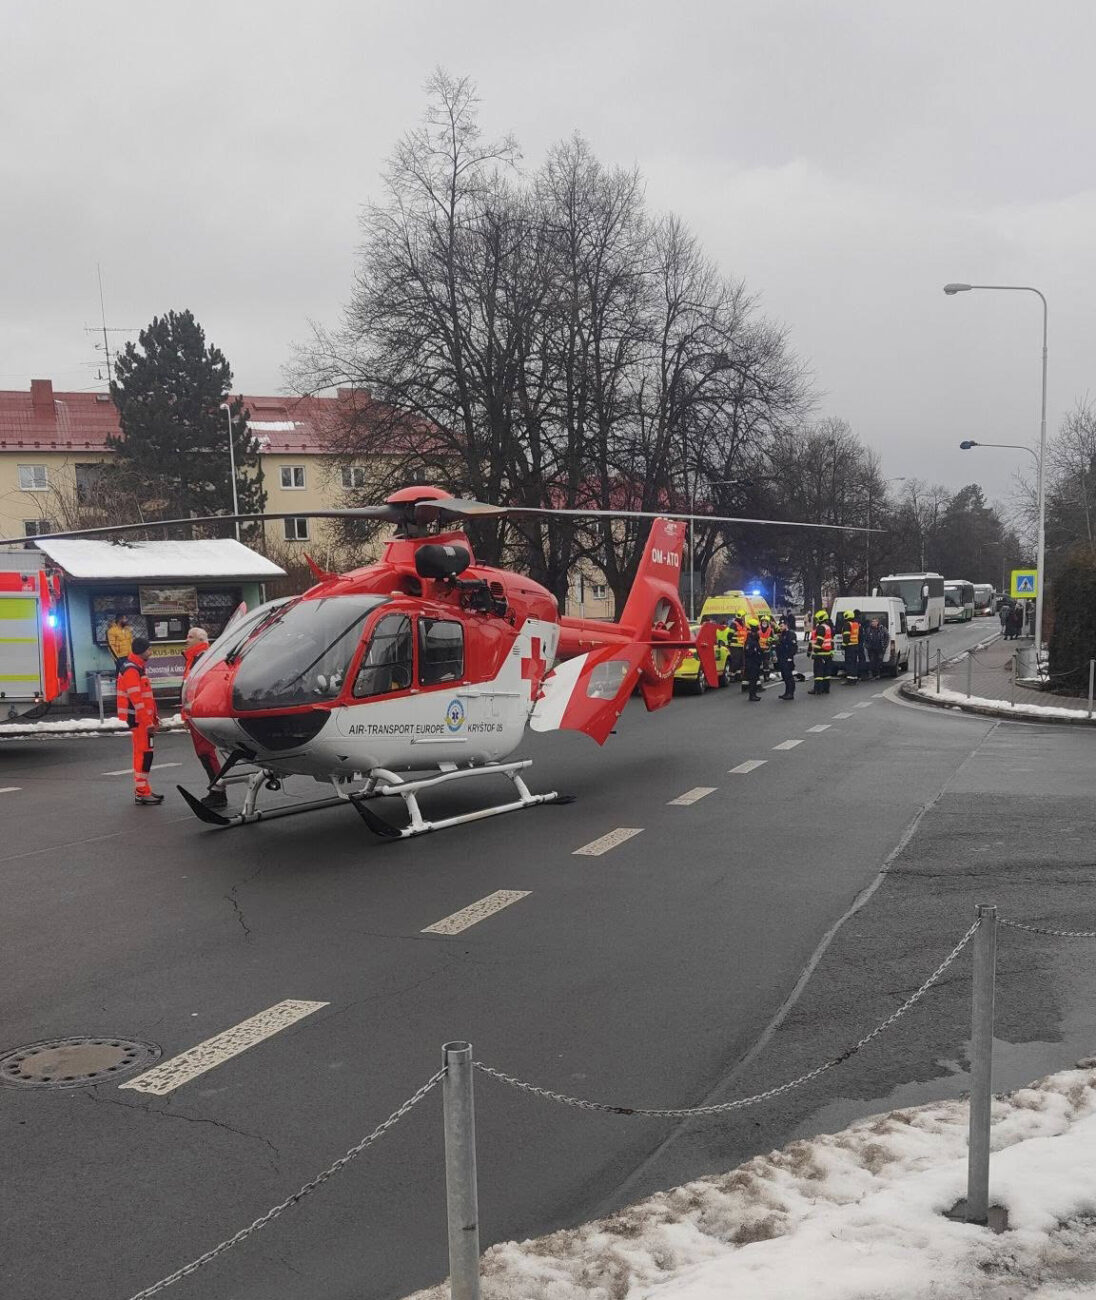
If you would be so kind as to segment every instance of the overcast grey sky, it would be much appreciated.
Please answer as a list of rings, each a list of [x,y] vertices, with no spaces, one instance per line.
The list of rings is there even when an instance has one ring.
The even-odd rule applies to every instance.
[[[188,1],[186,5],[7,1],[0,44],[0,257],[0,388],[21,388],[41,376],[63,389],[95,387],[93,340],[83,329],[99,321],[96,262],[102,265],[109,324],[136,328],[169,308],[190,307],[229,360],[242,391],[281,392],[292,343],[306,338],[309,318],[333,324],[350,290],[361,204],[379,194],[379,171],[396,138],[422,114],[424,80],[436,64],[478,81],[486,133],[514,132],[531,167],[551,142],[578,129],[604,161],[640,165],[652,206],[681,213],[726,271],[744,279],[815,371],[820,415],[841,415],[882,455],[886,475],[915,475],[957,486],[978,479],[993,497],[1006,494],[1019,453],[957,450],[961,438],[1036,443],[1039,417],[1040,304],[1032,294],[942,295],[945,281],[1035,284],[1050,300],[1050,429],[1088,391],[1093,391],[1096,198],[1092,148],[1096,7],[1091,0],[906,0],[677,0],[562,0],[534,5],[473,0]]]

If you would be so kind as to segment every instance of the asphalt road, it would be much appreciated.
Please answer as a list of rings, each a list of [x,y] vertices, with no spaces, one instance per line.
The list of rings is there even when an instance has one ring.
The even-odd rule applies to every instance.
[[[437,1069],[444,1040],[471,1039],[478,1058],[548,1087],[622,1105],[694,1105],[782,1083],[856,1040],[908,996],[966,929],[975,897],[1015,914],[1091,929],[1093,809],[1089,736],[899,705],[866,684],[784,704],[772,688],[753,706],[734,688],[648,716],[633,703],[603,751],[581,736],[532,737],[533,789],[559,789],[579,798],[395,845],[374,840],[350,810],[337,809],[224,832],[204,829],[174,796],[159,810],[131,805],[125,740],[102,738],[0,744],[0,856],[4,885],[0,1051],[65,1035],[121,1035],[158,1044],[166,1060],[288,998],[325,1006],[162,1097],[104,1085],[68,1090],[0,1089],[6,1163],[2,1293],[122,1300],[228,1236],[305,1183],[394,1109]],[[536,1235],[859,1114],[962,1090],[969,993],[964,956],[930,996],[875,1045],[801,1090],[722,1120],[680,1124],[574,1111],[477,1078],[482,1242]],[[327,1186],[170,1293],[219,1300],[397,1297],[446,1273],[440,1096],[436,1093]],[[1001,1068],[1030,1078],[1092,1049],[1090,950],[1012,932],[1002,941]],[[525,891],[510,905],[455,935],[423,930],[498,890]],[[185,736],[160,740],[158,786],[200,776]],[[984,637],[989,620],[933,638],[954,653]],[[620,828],[640,831],[597,857],[575,851]],[[465,790],[432,799],[427,813],[471,806],[478,796]],[[288,793],[311,798],[318,787],[303,781]]]

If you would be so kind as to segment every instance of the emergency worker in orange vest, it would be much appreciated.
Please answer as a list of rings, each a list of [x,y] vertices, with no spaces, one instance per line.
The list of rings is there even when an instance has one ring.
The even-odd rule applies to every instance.
[[[145,670],[148,641],[143,637],[134,637],[129,655],[120,662],[117,683],[117,715],[130,729],[133,751],[133,766],[135,789],[134,800],[137,805],[152,806],[162,804],[164,796],[151,791],[148,778],[153,762],[153,737],[159,724],[158,714],[149,679]]]
[[[763,612],[759,617],[758,634],[763,656],[762,670],[766,682],[771,674],[773,629],[769,616]]]
[[[189,720],[185,720],[196,754],[208,778],[209,790],[201,802],[206,806],[215,809],[227,807],[227,796],[223,785],[220,781],[221,763],[216,746],[199,733]],[[184,655],[185,662],[183,680],[185,684],[199,658],[209,647],[208,635],[202,627],[192,627],[188,633]]]
[[[863,647],[861,641],[861,622],[857,611],[847,610],[842,613],[842,644],[844,652],[845,685],[856,684],[859,680],[863,656]]]
[[[814,683],[807,694],[814,695],[828,695],[830,687],[829,679],[832,671],[832,661],[834,645],[834,628],[825,609],[817,611],[810,635],[811,650],[814,668]]]
[[[744,662],[744,649],[748,630],[746,624],[747,612],[745,608],[739,607],[735,612],[729,630],[728,641],[729,661],[732,677],[742,679]]]

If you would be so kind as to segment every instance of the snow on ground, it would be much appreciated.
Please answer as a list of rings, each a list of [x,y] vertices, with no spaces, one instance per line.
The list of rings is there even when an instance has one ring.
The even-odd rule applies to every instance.
[[[22,739],[53,735],[89,735],[128,731],[126,724],[116,717],[108,717],[101,721],[97,718],[63,719],[36,722],[20,721],[0,724],[0,739],[9,738]],[[169,731],[181,729],[183,725],[181,714],[177,713],[161,720],[160,731]]]
[[[875,1300],[950,1300],[960,1298],[1064,1300],[1096,1295],[1096,1058],[994,1101],[990,1200],[1007,1208],[1009,1227],[1002,1235],[945,1218],[943,1213],[965,1194],[968,1110],[965,1101],[940,1102],[862,1120],[842,1132],[793,1143],[732,1170],[665,1191],[602,1220],[531,1241],[502,1243],[487,1250],[482,1262],[484,1300]],[[419,1293],[419,1300],[443,1300],[448,1284]]]
[[[919,690],[911,688],[913,696],[955,704],[997,709],[1013,713],[1034,716],[1047,716],[1086,719],[1087,707],[1083,705],[1073,708],[1026,703],[1013,704],[1010,700],[993,699],[977,696],[967,696],[965,692],[942,688],[938,693],[933,686],[924,686]]]

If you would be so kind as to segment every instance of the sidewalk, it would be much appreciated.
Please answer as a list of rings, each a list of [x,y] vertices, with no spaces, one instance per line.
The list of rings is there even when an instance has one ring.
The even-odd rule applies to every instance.
[[[61,736],[87,736],[126,733],[126,724],[110,714],[101,721],[98,717],[79,716],[57,717],[51,715],[40,721],[17,721],[0,723],[0,740],[46,738]],[[177,711],[162,719],[159,732],[169,732],[184,729],[181,715]]]
[[[919,689],[912,675],[899,687],[903,696],[923,702],[994,716],[1028,718],[1038,720],[1085,724],[1090,723],[1087,698],[1058,695],[1013,681],[1012,656],[1018,650],[1031,647],[1030,639],[1007,641],[999,638],[984,648],[973,651],[969,672],[969,697],[967,653],[942,664],[940,693],[936,689],[935,652],[931,657],[932,671],[924,674]]]

